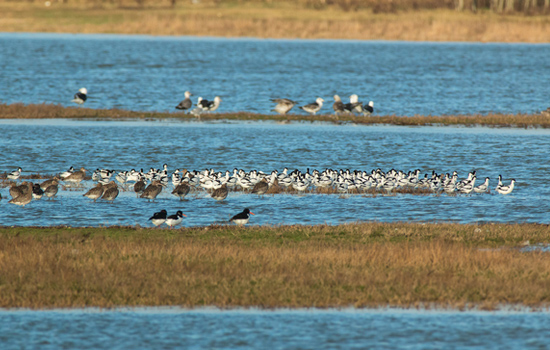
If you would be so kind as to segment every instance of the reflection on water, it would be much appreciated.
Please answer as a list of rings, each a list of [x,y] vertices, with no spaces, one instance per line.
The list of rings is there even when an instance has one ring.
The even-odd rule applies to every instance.
[[[331,112],[332,96],[337,93],[346,101],[351,94],[357,94],[366,103],[373,99],[376,113],[386,115],[429,115],[501,112],[538,112],[549,107],[547,90],[543,88],[550,79],[549,45],[446,43],[421,43],[300,40],[214,39],[203,38],[106,35],[30,34],[6,34],[0,34],[0,102],[51,103],[70,105],[73,94],[83,86],[89,90],[89,99],[85,105],[92,108],[118,108],[136,110],[173,111],[187,89],[194,93],[193,102],[200,96],[210,100],[219,95],[223,100],[219,112],[246,111],[269,113],[274,106],[269,99],[283,97],[292,98],[302,105],[312,102],[320,95],[327,102],[322,111]],[[296,106],[293,113],[303,113]]]
[[[48,349],[74,348],[115,349],[170,349],[175,348],[198,349],[268,349],[362,349],[366,348],[387,349],[405,348],[410,349],[461,349],[465,348],[486,349],[543,349],[547,347],[550,324],[547,313],[509,312],[439,312],[387,310],[364,311],[356,310],[284,310],[262,311],[230,310],[226,311],[210,310],[189,311],[177,309],[147,308],[149,309],[99,311],[95,310],[49,311],[0,311],[0,343],[5,350],[33,348]]]
[[[258,197],[250,194],[231,193],[225,202],[217,203],[204,192],[192,193],[187,200],[182,202],[165,190],[153,204],[137,198],[132,192],[122,192],[113,204],[103,202],[93,203],[81,195],[93,185],[87,181],[81,191],[61,191],[57,201],[36,200],[24,208],[2,202],[0,221],[3,225],[71,225],[80,226],[149,224],[147,218],[164,207],[171,214],[181,209],[187,216],[182,225],[193,226],[224,222],[247,206],[256,214],[250,224],[334,224],[366,220],[389,221],[516,222],[550,222],[550,180],[547,175],[550,171],[550,131],[512,129],[360,126],[348,125],[338,126],[319,123],[301,123],[282,125],[270,122],[208,123],[193,123],[176,121],[128,122],[60,121],[1,121],[0,125],[3,135],[0,139],[0,171],[11,171],[21,166],[26,173],[55,174],[72,166],[90,169],[105,168],[118,170],[160,168],[167,162],[170,171],[183,168],[201,170],[207,168],[223,171],[238,168],[268,172],[286,167],[293,169],[360,169],[369,171],[376,168],[410,170],[421,169],[422,173],[457,171],[462,179],[475,168],[479,178],[490,177],[493,190],[499,173],[507,181],[514,177],[517,181],[516,190],[509,196],[495,195],[450,196],[444,195],[419,196],[407,195],[367,197],[360,195],[278,195]],[[9,198],[8,189],[3,187],[0,192],[4,198]]]

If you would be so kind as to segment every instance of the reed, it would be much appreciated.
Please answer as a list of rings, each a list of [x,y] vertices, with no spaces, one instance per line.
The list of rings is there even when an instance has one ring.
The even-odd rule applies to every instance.
[[[326,122],[338,124],[351,123],[366,125],[434,126],[470,126],[533,128],[550,128],[550,113],[545,112],[537,114],[506,114],[492,113],[488,114],[428,116],[419,115],[407,116],[386,115],[382,116],[367,116],[367,117],[347,115],[336,117],[332,115],[289,115],[283,116],[271,114],[260,114],[244,112],[203,114],[198,118],[190,114],[174,112],[142,112],[117,109],[94,109],[78,107],[65,107],[60,105],[46,104],[34,104],[26,105],[18,103],[14,104],[0,104],[0,119],[97,119],[101,120],[166,119],[197,120],[207,121],[216,120],[269,120],[284,123],[309,121]]]
[[[545,6],[530,7],[526,15],[520,12],[483,9],[483,4],[501,3],[505,0],[477,1],[480,9],[475,13],[468,11],[456,11],[454,5],[467,3],[466,7],[471,7],[471,0],[447,1],[414,0],[394,1],[322,0],[295,1],[204,1],[194,6],[188,1],[177,1],[175,7],[169,6],[169,1],[142,1],[140,6],[136,1],[73,1],[61,2],[51,1],[52,6],[45,7],[44,2],[0,1],[1,14],[0,31],[7,32],[107,33],[164,35],[186,35],[232,37],[344,39],[371,40],[514,42],[550,42],[550,17],[537,15],[549,12]],[[517,0],[517,8],[525,0]]]
[[[550,300],[550,260],[542,252],[523,252],[516,248],[528,239],[532,243],[548,243],[549,225],[525,224],[506,225],[502,224],[470,225],[447,224],[377,223],[358,223],[338,226],[301,226],[255,227],[215,226],[166,230],[133,227],[79,228],[58,227],[48,228],[0,227],[0,307],[18,307],[39,308],[96,306],[101,307],[159,305],[238,307],[368,307],[387,306],[412,307],[426,306],[462,308],[477,307],[492,309],[505,304],[519,305],[537,308],[547,307]]]

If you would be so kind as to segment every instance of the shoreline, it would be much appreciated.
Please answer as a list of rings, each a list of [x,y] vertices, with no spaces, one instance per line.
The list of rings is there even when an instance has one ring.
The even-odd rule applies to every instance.
[[[179,112],[145,112],[116,109],[94,109],[82,107],[65,107],[60,105],[46,104],[35,104],[25,105],[20,103],[12,104],[0,104],[0,119],[63,119],[124,121],[125,120],[167,120],[165,119],[196,121],[212,121],[216,120],[223,121],[273,121],[282,123],[301,122],[324,122],[336,124],[379,125],[414,126],[457,126],[474,127],[478,126],[500,128],[550,128],[550,113],[545,112],[537,114],[492,114],[482,115],[478,114],[466,115],[426,116],[419,115],[407,116],[385,115],[365,116],[341,115],[337,117],[329,114],[319,115],[291,114],[287,115],[251,113],[247,112],[202,114],[199,118],[192,115]]]
[[[220,225],[171,229],[144,228],[139,226],[79,227],[0,227],[0,267],[4,272],[0,308],[54,309],[59,308],[175,307],[188,308],[214,307],[224,310],[238,308],[276,309],[333,308],[375,309],[380,307],[407,309],[497,310],[504,307],[544,310],[550,305],[546,272],[550,269],[550,260],[543,258],[548,252],[550,226],[542,224],[508,224],[394,223],[368,222],[337,225],[302,225],[241,227]]]

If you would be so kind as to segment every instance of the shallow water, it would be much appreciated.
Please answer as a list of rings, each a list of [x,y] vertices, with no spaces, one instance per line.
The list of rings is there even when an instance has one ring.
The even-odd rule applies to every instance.
[[[3,136],[0,140],[0,172],[11,171],[21,166],[25,173],[56,174],[72,166],[90,169],[103,168],[121,170],[159,168],[167,162],[170,173],[177,168],[201,170],[207,168],[223,171],[238,168],[268,172],[286,167],[299,170],[333,168],[370,170],[380,168],[386,171],[392,168],[408,171],[419,168],[423,173],[458,171],[460,178],[466,177],[469,171],[477,170],[479,180],[490,176],[493,191],[499,174],[503,175],[505,183],[516,178],[517,186],[511,195],[490,194],[466,196],[429,195],[425,196],[405,194],[393,196],[333,195],[272,195],[262,196],[232,192],[224,202],[216,202],[204,192],[192,194],[182,202],[165,190],[153,204],[138,198],[131,192],[122,192],[113,204],[102,202],[94,203],[81,195],[93,185],[91,181],[84,183],[84,188],[76,191],[60,191],[57,201],[40,200],[32,202],[24,208],[9,204],[4,199],[0,203],[0,223],[4,225],[65,225],[82,226],[151,224],[146,220],[155,212],[165,208],[170,214],[181,209],[187,216],[182,225],[193,226],[226,222],[230,217],[248,206],[256,215],[251,218],[251,224],[334,224],[359,221],[446,221],[466,223],[479,222],[529,222],[550,223],[550,180],[547,175],[550,171],[550,130],[494,129],[484,128],[365,126],[300,123],[283,125],[272,122],[224,122],[204,123],[173,121],[130,121],[124,122],[45,120],[2,120],[0,124]],[[8,188],[1,188],[0,194],[9,199]]]
[[[455,43],[420,43],[360,41],[227,39],[106,35],[38,34],[0,34],[0,102],[51,103],[70,105],[72,97],[79,88],[87,87],[90,99],[85,106],[93,108],[118,108],[143,111],[173,111],[187,89],[194,94],[194,101],[200,96],[211,100],[217,94],[223,99],[219,112],[248,111],[268,114],[273,107],[269,98],[287,97],[306,105],[320,96],[326,100],[325,113],[332,112],[333,95],[338,94],[345,100],[355,92],[363,102],[374,101],[377,114],[388,115],[426,115],[486,113],[491,112],[529,113],[538,112],[549,107],[547,90],[543,88],[550,79],[550,45]],[[302,112],[295,107],[294,113]]]
[[[204,310],[189,311],[178,309],[149,308],[131,310],[13,311],[0,311],[0,343],[5,350],[18,349],[80,349],[84,348],[105,349],[171,349],[175,348],[202,349],[360,349],[368,348],[385,349],[489,349],[546,349],[549,341],[550,323],[547,313],[508,312],[459,312],[380,310],[369,311],[349,310],[290,310],[259,311],[234,310],[230,311]]]

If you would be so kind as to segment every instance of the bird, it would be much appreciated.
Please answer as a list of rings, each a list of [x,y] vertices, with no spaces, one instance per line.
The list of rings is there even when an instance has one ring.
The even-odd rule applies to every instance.
[[[171,193],[180,198],[180,200],[183,200],[190,190],[190,186],[186,183],[185,182],[181,182],[181,183],[177,185]]]
[[[187,216],[180,211],[177,211],[176,214],[168,216],[165,221],[165,222],[168,226],[173,227],[181,223],[183,219],[183,216]]]
[[[59,182],[55,181],[54,182],[44,189],[44,194],[49,198],[54,198],[58,192],[58,183]],[[42,186],[41,187],[42,189]]]
[[[152,217],[149,218],[153,224],[154,225],[158,227],[160,225],[166,221],[167,217],[167,211],[163,209],[159,212],[154,213]]]
[[[100,182],[99,184],[88,191],[82,196],[84,196],[88,198],[93,199],[94,202],[103,195],[103,194],[105,190],[105,186],[103,186]]]
[[[298,107],[301,109],[313,115],[315,115],[322,107],[324,100],[320,97],[318,97],[315,102],[308,104],[304,106]]]
[[[26,186],[26,192],[16,197],[11,199],[8,203],[19,205],[24,207],[25,205],[30,203],[32,200],[32,194],[33,196],[32,187],[32,183],[28,182],[25,186]]]
[[[23,189],[24,186],[26,189],[26,182],[23,182],[22,184],[18,186],[16,185],[11,186],[9,190],[9,193],[12,198],[16,198],[17,197],[24,194]]]
[[[246,208],[240,213],[233,216],[229,221],[234,223],[238,225],[244,225],[248,223],[250,216],[250,214],[255,215],[255,214],[251,212],[248,208]]]
[[[79,171],[76,171],[74,172],[70,175],[63,179],[64,182],[80,183],[81,181],[85,179],[86,169],[82,167]]]
[[[475,187],[474,190],[475,193],[486,193],[489,188],[489,184],[490,178],[488,177],[486,177],[485,182]]]
[[[11,180],[15,180],[19,179],[20,175],[21,175],[22,169],[20,166],[17,170],[10,172],[7,176],[7,178]]]
[[[341,113],[345,113],[346,111],[344,104],[341,100],[341,99],[338,95],[334,95],[334,99],[335,101],[333,104],[333,109],[335,113],[335,115],[339,115]]]
[[[506,195],[511,193],[513,191],[515,184],[516,180],[514,179],[512,179],[510,185],[506,186],[502,185],[499,185],[496,187],[496,191],[500,194]]]
[[[356,105],[353,110],[363,115],[372,114],[373,112],[373,101],[368,101],[370,102],[366,105],[368,106],[363,106],[363,103],[358,101],[358,95],[354,94],[353,93],[350,97],[350,104],[356,104]]]
[[[197,105],[199,107],[204,111],[208,111],[211,112],[217,110],[222,100],[219,96],[216,96],[213,101],[209,101],[205,99],[199,98]]]
[[[59,174],[59,177],[63,179],[67,177],[73,173],[74,172],[74,168],[72,165],[68,170],[63,172]]]
[[[265,194],[268,190],[269,189],[269,185],[265,177],[260,182],[256,183],[253,188],[251,193],[261,195]]]
[[[144,192],[145,187],[146,189],[146,184],[144,180],[138,180],[134,185],[134,190],[137,196]]]
[[[141,198],[145,198],[150,200],[154,200],[162,190],[162,186],[158,180],[156,180],[146,187],[140,197]]]
[[[277,103],[273,110],[282,115],[284,115],[290,111],[290,110],[298,103],[294,101],[289,99],[283,98],[276,98],[278,99],[273,99],[270,101]]]
[[[119,192],[118,187],[114,181],[110,181],[106,186],[105,184],[105,190],[101,198],[101,199],[114,202],[114,199],[118,196]]]
[[[78,103],[76,104],[82,105],[87,99],[87,90],[86,88],[82,88],[78,90],[78,91],[74,96],[73,100],[70,102]]]
[[[184,96],[185,94],[185,99],[180,102],[175,108],[181,110],[185,111],[192,107],[192,102],[189,97],[193,95],[188,91],[185,91]]]
[[[41,189],[40,184],[35,183],[32,187],[32,197],[35,199],[41,199],[44,193],[45,192]]]
[[[211,195],[212,198],[218,201],[224,200],[228,195],[228,189],[226,184],[223,184],[221,187],[213,191]]]

